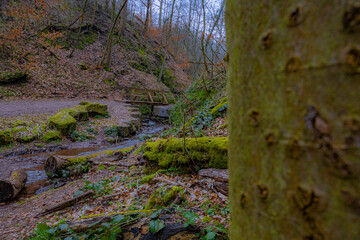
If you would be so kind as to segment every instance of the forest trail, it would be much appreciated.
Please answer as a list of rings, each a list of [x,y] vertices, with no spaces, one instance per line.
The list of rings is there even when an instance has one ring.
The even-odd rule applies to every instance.
[[[110,113],[120,116],[125,117],[129,115],[127,109],[130,105],[120,102],[101,100],[78,100],[58,99],[56,100],[28,100],[12,101],[0,102],[0,118],[6,118],[29,114],[35,114],[54,113],[64,108],[70,108],[82,101],[96,102],[108,105]]]

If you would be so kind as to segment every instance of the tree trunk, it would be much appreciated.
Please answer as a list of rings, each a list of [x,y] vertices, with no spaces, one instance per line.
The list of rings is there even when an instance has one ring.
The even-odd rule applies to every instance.
[[[147,33],[149,25],[150,19],[150,12],[151,4],[151,0],[147,0],[147,5],[146,16],[145,20],[144,33]]]
[[[104,53],[102,57],[99,65],[103,65],[107,68],[110,68],[111,54],[112,51],[113,37],[116,24],[122,12],[126,5],[128,0],[124,0],[124,2],[117,15],[112,23],[109,33],[107,42]],[[105,64],[104,64],[105,58],[106,56],[106,60]]]
[[[227,0],[226,7],[227,43],[229,55],[230,145],[229,153],[231,225],[231,239],[358,239],[360,235],[360,186],[359,182],[360,164],[360,118],[359,31],[359,11],[347,1],[323,0],[312,1],[306,0],[297,5],[291,1]]]
[[[162,17],[163,5],[163,1],[165,0],[160,0],[160,6],[159,13],[159,17],[158,26],[160,30],[162,26]]]
[[[119,31],[119,35],[123,35],[126,28],[127,19],[128,13],[128,4],[129,3],[125,2],[124,8],[121,14],[120,18]]]
[[[3,177],[5,178],[0,179],[0,202],[7,202],[13,200],[20,192],[24,187],[27,179],[27,175],[25,171],[22,169],[14,169],[6,176]]]
[[[208,74],[210,73],[207,62],[205,50],[205,45],[204,41],[206,32],[206,16],[205,5],[204,0],[202,0],[203,16],[203,30],[201,38],[201,49],[203,56],[204,63],[205,69]]]

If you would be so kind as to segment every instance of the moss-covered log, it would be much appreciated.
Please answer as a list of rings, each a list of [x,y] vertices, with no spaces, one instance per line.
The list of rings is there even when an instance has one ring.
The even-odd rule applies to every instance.
[[[180,139],[172,138],[164,140],[160,140],[155,142],[146,142],[145,151],[143,157],[160,168],[179,167],[205,167],[218,168],[222,169],[227,168],[227,161],[228,139],[225,137],[204,137],[200,138],[187,138],[184,144],[184,139]]]
[[[126,154],[134,149],[134,147],[124,148],[126,149],[116,150],[112,150],[101,152],[96,153],[83,156],[49,156],[45,162],[44,166],[45,172],[51,176],[55,176],[63,170],[67,169],[70,170],[69,174],[79,174],[81,170],[81,172],[85,172],[90,169],[88,167],[80,168],[75,167],[77,166],[84,165],[101,164],[103,161],[105,165],[109,162],[116,161],[120,161]]]
[[[229,163],[230,181],[231,239],[357,239],[360,235],[360,183],[359,119],[360,113],[359,36],[359,11],[355,11],[354,1],[317,0],[291,1],[227,0],[227,43],[229,55],[229,66],[230,140]]]
[[[0,202],[7,202],[13,200],[20,192],[24,187],[26,182],[27,176],[26,172],[22,169],[13,169],[5,176],[1,176],[0,183]]]

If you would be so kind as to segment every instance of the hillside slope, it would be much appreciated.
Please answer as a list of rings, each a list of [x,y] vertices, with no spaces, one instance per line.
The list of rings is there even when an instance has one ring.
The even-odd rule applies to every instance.
[[[140,23],[130,22],[126,23],[126,29],[123,35],[115,35],[110,69],[105,69],[99,66],[100,61],[105,47],[110,25],[110,16],[100,8],[96,12],[93,27],[91,23],[91,14],[94,10],[88,9],[88,14],[83,22],[79,21],[71,25],[75,18],[63,17],[57,25],[51,21],[44,24],[31,36],[26,35],[13,45],[3,45],[0,49],[0,100],[31,98],[96,98],[117,99],[120,93],[114,87],[121,86],[166,90],[170,90],[174,93],[184,91],[190,83],[187,77],[175,60],[171,53],[166,55],[163,78],[158,80],[163,57],[164,49],[156,39],[149,37],[145,37]],[[17,71],[28,72],[29,76],[26,82],[13,84],[1,84],[1,79]],[[2,29],[11,26],[12,20],[3,16],[5,20]],[[73,16],[77,16],[81,13],[74,10]],[[71,58],[68,57],[76,46]],[[78,32],[82,33],[78,41]]]

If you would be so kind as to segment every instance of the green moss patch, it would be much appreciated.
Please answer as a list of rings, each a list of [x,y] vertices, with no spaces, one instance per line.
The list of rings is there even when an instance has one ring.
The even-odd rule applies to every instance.
[[[63,109],[60,111],[64,111],[69,113],[69,115],[76,119],[78,121],[87,121],[89,118],[89,114],[86,108],[86,106],[81,105],[77,105],[69,109]]]
[[[61,132],[63,134],[67,136],[69,136],[76,128],[76,119],[71,116],[67,111],[60,111],[60,112],[56,114],[52,117],[49,120],[49,125],[54,128]]]
[[[15,72],[4,72],[0,73],[0,84],[12,84],[17,83],[26,82],[29,76],[29,74],[25,72],[17,71]]]
[[[156,191],[153,193],[148,201],[147,206],[146,204],[145,209],[151,209],[166,206],[168,206],[179,196],[184,199],[184,188],[182,187],[175,186],[170,188],[166,186],[154,190]]]
[[[12,144],[14,140],[12,132],[8,129],[6,130],[0,130],[0,146]]]
[[[61,140],[61,132],[53,130],[49,131],[48,131],[44,133],[41,139],[41,141],[46,142],[50,142],[54,141]]]
[[[16,126],[18,127],[14,127],[11,131],[13,135],[17,142],[24,143],[28,143],[34,141],[37,137],[38,133],[38,129],[34,129],[30,127],[22,126]]]
[[[224,137],[204,137],[200,138],[187,138],[185,143],[187,151],[184,151],[184,140],[172,138],[165,140],[161,140],[154,142],[146,142],[145,150],[143,157],[149,160],[153,164],[161,168],[194,166],[197,167],[206,167],[223,169],[227,168],[227,163],[228,159],[227,155],[228,147],[228,138]]]
[[[226,96],[225,98],[224,98],[219,102],[217,106],[216,105],[213,109],[212,108],[210,112],[212,116],[217,117],[221,116],[222,115],[227,112],[228,102],[228,100]]]
[[[104,104],[99,103],[81,102],[80,105],[85,106],[86,111],[92,116],[96,115],[100,115],[105,116],[107,112],[108,106]]]

